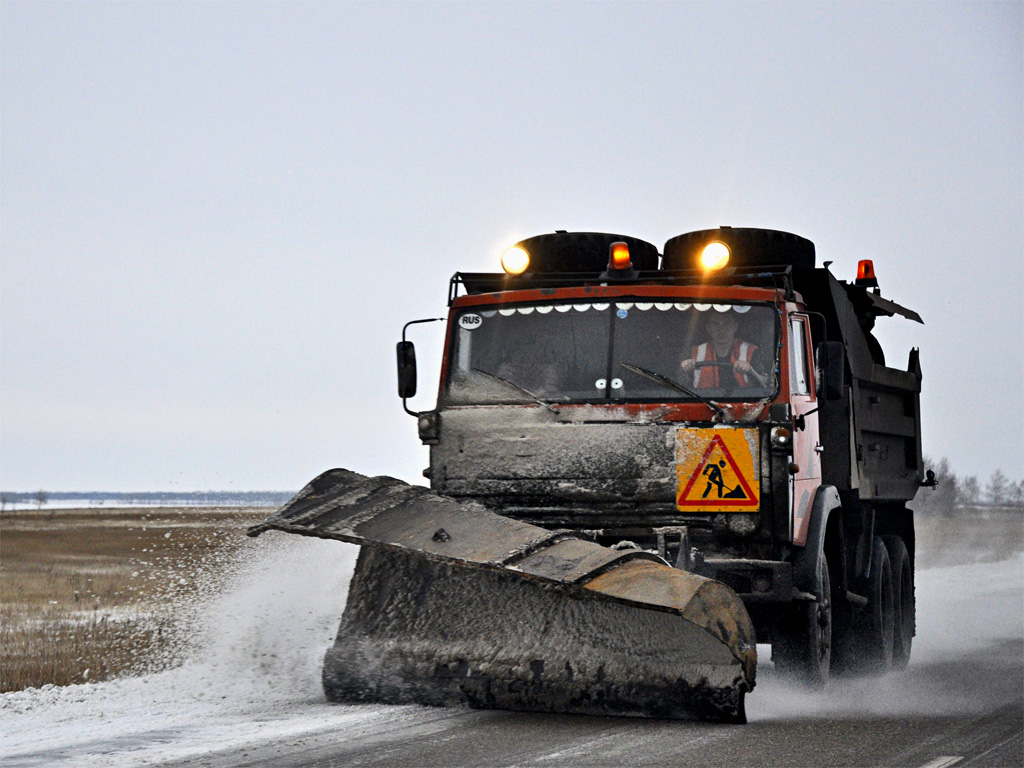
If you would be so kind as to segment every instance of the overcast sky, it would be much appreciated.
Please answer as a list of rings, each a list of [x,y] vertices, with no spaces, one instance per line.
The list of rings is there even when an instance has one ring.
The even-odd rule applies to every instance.
[[[448,279],[455,270],[496,271],[501,250],[521,237],[560,228],[632,234],[657,244],[685,231],[723,225],[777,228],[807,236],[840,279],[853,279],[858,259],[873,257],[883,294],[920,312],[927,325],[883,317],[876,328],[889,360],[904,367],[910,346],[921,347],[925,452],[983,480],[998,466],[1014,480],[1024,474],[1024,108],[1022,104],[1024,5],[1016,3],[457,3],[3,3],[0,9],[0,487],[6,490],[296,489],[330,466],[417,480],[428,459],[395,393],[394,345],[406,320],[444,314]],[[438,335],[421,325],[413,337],[425,364],[440,358]],[[425,372],[414,408],[431,408],[436,384]]]

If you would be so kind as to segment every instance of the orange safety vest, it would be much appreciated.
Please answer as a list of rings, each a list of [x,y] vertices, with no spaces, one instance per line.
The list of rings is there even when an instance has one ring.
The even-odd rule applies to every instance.
[[[694,386],[703,389],[722,387],[720,376],[723,368],[718,366],[694,366]],[[735,339],[730,357],[732,363],[742,360],[749,363],[757,347],[752,344]],[[713,346],[708,343],[702,343],[693,349],[693,359],[698,362],[709,361],[714,361],[718,359]],[[748,386],[747,377],[734,370],[732,372],[738,386]]]

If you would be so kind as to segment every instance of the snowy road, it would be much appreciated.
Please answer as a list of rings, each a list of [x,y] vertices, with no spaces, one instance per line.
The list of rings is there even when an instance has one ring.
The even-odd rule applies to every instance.
[[[743,727],[681,722],[402,707],[328,705],[322,701],[318,679],[320,658],[337,626],[355,549],[335,543],[283,537],[263,537],[223,598],[207,607],[196,637],[197,659],[183,668],[142,678],[0,696],[3,766],[199,766],[650,765],[995,766],[1024,764],[1024,559],[925,570],[918,573],[919,632],[910,669],[887,678],[834,684],[827,692],[811,695],[785,685],[763,661],[756,690],[748,698],[749,725]]]

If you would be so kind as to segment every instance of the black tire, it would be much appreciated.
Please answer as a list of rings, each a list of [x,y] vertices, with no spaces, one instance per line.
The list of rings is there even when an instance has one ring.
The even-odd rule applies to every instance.
[[[881,537],[889,557],[893,582],[893,598],[894,608],[892,669],[901,670],[907,667],[911,655],[912,643],[916,628],[916,608],[913,578],[913,571],[907,549],[903,540],[899,536],[888,535]]]
[[[780,619],[775,628],[772,647],[772,658],[776,666],[782,674],[811,688],[820,688],[826,685],[830,677],[832,634],[832,612],[833,598],[827,559],[823,551],[818,562],[814,591],[817,601],[797,604]]]
[[[891,669],[893,660],[894,626],[894,611],[892,571],[887,549],[881,538],[876,536],[873,541],[871,567],[865,590],[869,605],[854,614],[850,641],[852,648],[844,669],[855,674],[883,674]]]

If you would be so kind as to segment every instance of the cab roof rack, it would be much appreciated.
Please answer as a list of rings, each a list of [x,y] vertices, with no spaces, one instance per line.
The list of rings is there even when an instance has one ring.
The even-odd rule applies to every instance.
[[[794,297],[791,265],[761,266],[753,269],[726,268],[710,274],[702,270],[655,270],[639,271],[630,279],[610,278],[606,273],[594,272],[528,272],[518,276],[499,273],[456,272],[450,279],[448,302],[449,307],[460,294],[473,295],[523,290],[564,288],[597,285],[736,285],[781,289],[788,300]]]

